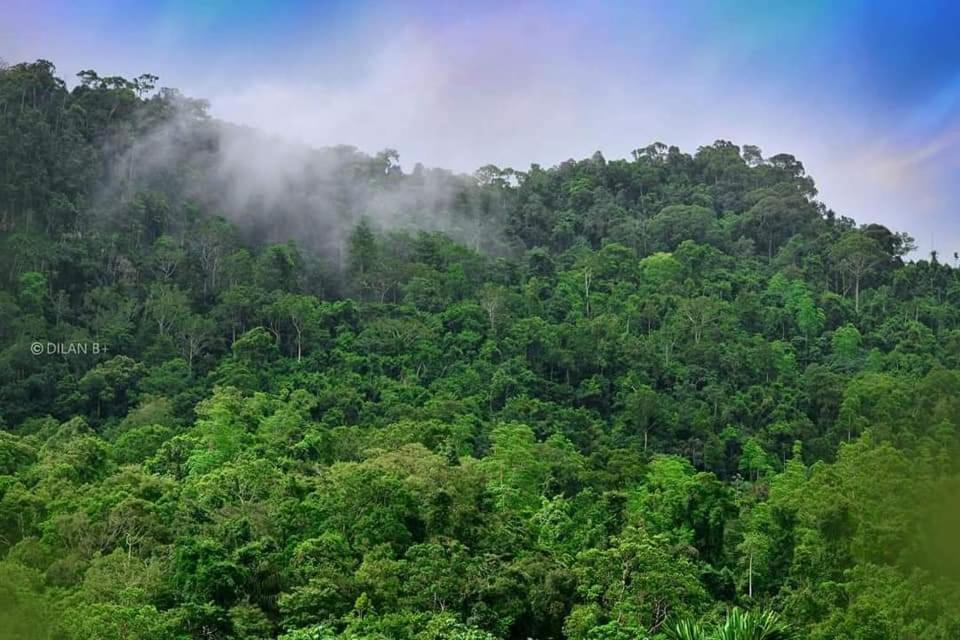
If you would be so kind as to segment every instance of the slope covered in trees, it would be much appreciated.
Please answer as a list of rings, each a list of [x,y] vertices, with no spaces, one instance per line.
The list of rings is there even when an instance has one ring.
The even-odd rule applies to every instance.
[[[0,629],[10,638],[119,639],[622,639],[747,637],[956,639],[960,634],[958,427],[960,423],[960,277],[938,258],[908,262],[909,237],[836,215],[817,201],[815,187],[799,160],[721,141],[690,154],[655,143],[625,160],[587,159],[521,171],[484,166],[473,178],[420,168],[405,174],[394,151],[370,157],[351,149],[277,151],[280,143],[212,121],[201,103],[155,87],[151,75],[132,81],[85,72],[72,90],[43,61],[0,69]],[[284,161],[282,170],[251,183],[261,165],[246,155]],[[745,635],[749,626],[767,627],[767,635]]]

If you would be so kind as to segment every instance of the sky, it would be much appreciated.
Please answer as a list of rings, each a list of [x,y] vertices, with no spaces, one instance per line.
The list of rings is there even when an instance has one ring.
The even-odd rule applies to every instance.
[[[6,0],[0,26],[0,58],[9,63],[49,58],[68,82],[81,69],[131,77],[147,72],[159,75],[161,84],[210,101],[212,115],[315,146],[350,144],[370,153],[394,147],[408,171],[416,162],[469,173],[489,163],[525,170],[532,162],[547,166],[600,151],[610,160],[657,140],[691,152],[718,139],[759,146],[766,156],[790,152],[803,162],[827,206],[862,223],[878,222],[915,236],[921,256],[935,248],[949,262],[960,248],[960,83],[960,3],[880,0],[691,2],[503,2],[461,3],[271,0]]]

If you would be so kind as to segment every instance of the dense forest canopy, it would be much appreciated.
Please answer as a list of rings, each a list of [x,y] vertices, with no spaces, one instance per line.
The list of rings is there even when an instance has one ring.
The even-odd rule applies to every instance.
[[[956,640],[960,635],[960,448],[960,276],[936,255],[913,261],[910,236],[837,215],[818,200],[815,183],[795,157],[720,141],[689,154],[659,143],[637,149],[630,159],[591,158],[521,171],[486,165],[470,177],[418,166],[406,173],[393,149],[371,156],[352,148],[308,149],[209,118],[206,104],[158,86],[151,74],[131,80],[84,71],[69,89],[49,61],[0,67],[0,636],[19,639],[398,639],[402,640],[760,638]]]

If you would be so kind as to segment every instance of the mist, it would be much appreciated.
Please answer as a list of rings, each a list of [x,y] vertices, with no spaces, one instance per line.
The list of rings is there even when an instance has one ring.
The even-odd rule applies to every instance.
[[[163,90],[153,102],[162,101],[164,116],[145,125],[139,134],[104,144],[109,167],[104,182],[96,191],[96,209],[122,216],[124,208],[136,194],[147,192],[162,193],[171,207],[197,206],[202,215],[219,215],[233,222],[249,242],[259,244],[292,241],[342,268],[348,235],[363,219],[381,234],[396,231],[441,232],[476,250],[494,254],[508,250],[489,190],[482,193],[475,177],[418,164],[406,171],[396,150],[386,149],[371,155],[348,145],[316,148],[246,126],[229,123],[208,116],[205,101],[188,99],[171,90]]]
[[[205,11],[193,16],[185,6],[146,8],[141,30],[124,29],[110,17],[75,8],[57,7],[58,20],[43,20],[36,3],[15,2],[8,21],[0,25],[0,56],[10,61],[47,57],[62,64],[65,77],[88,67],[130,76],[147,71],[192,95],[210,98],[212,115],[318,149],[351,144],[370,156],[387,147],[399,150],[405,171],[418,162],[468,174],[489,163],[521,169],[533,162],[549,166],[599,150],[608,158],[628,157],[631,151],[656,139],[692,151],[719,138],[757,145],[769,154],[790,153],[801,159],[817,181],[823,202],[842,215],[908,232],[917,239],[920,256],[934,248],[951,255],[960,245],[955,223],[958,113],[957,41],[936,9],[896,5],[880,10],[896,14],[888,21],[866,20],[857,7],[784,6],[757,13],[744,6],[700,7],[689,16],[670,3],[634,6],[494,2],[478,7],[440,8],[416,3],[399,8],[380,4],[284,11]],[[42,44],[36,33],[56,33]]]

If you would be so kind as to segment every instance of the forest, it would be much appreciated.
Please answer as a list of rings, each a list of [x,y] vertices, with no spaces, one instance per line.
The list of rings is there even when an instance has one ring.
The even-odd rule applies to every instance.
[[[130,79],[86,71],[65,83],[50,61],[0,66],[0,637],[9,640],[778,640],[955,640],[960,637],[960,288],[955,254],[919,256],[909,235],[832,211],[797,158],[723,140],[688,153],[660,142],[637,148],[628,159],[587,158],[521,170],[487,165],[469,176],[418,165],[406,172],[395,149],[369,155],[351,147],[307,149],[213,119],[206,103],[164,88],[149,74]]]

